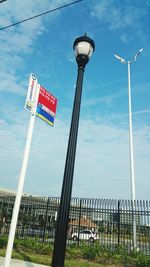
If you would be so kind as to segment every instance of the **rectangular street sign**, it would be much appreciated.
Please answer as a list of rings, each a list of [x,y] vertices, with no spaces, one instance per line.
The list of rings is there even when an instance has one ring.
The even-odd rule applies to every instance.
[[[36,115],[46,122],[52,126],[54,125],[54,118],[56,115],[57,99],[49,92],[42,86],[41,85],[37,85],[40,87],[39,92],[39,96],[37,106]]]
[[[30,76],[28,88],[26,101],[25,102],[25,109],[31,112],[31,113],[35,113],[36,109],[37,102],[39,91],[38,93],[37,81],[37,77],[33,74],[31,72]]]
[[[44,87],[40,85],[39,96],[38,101],[38,105],[40,105],[42,109],[52,116],[53,117],[55,117],[56,114],[57,100],[51,93],[47,91]]]
[[[54,125],[54,118],[56,115],[57,99],[49,92],[42,86],[39,83],[38,85],[37,77],[33,74],[31,72],[30,76],[28,88],[27,97],[25,103],[25,109],[29,111],[32,115],[36,115],[37,116],[52,126]]]

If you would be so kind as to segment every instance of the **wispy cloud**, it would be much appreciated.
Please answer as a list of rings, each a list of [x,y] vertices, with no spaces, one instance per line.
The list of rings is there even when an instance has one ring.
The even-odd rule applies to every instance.
[[[91,15],[92,13],[92,16],[96,17],[103,22],[104,22],[108,23],[111,30],[115,30],[121,28],[133,27],[137,27],[137,22],[141,23],[140,22],[140,20],[145,14],[145,10],[141,10],[141,9],[135,6],[127,5],[121,5],[115,0],[104,0],[97,4],[93,9]]]
[[[57,83],[63,92],[62,98],[59,101],[59,111],[55,121],[55,125],[53,129],[37,118],[35,125],[28,168],[25,183],[24,191],[34,194],[51,195],[60,195],[62,181],[69,133],[72,102],[72,91],[66,89],[72,82],[72,77],[63,73],[62,75],[65,79],[62,84],[59,76],[63,68],[66,68],[64,59],[67,54],[71,62],[72,61],[68,46],[66,54],[62,52],[62,45],[57,43],[57,38],[55,43],[57,47],[51,41],[49,47],[50,51],[49,55],[42,51],[42,44],[50,35],[48,32],[49,28],[58,17],[59,13],[54,16],[45,16],[17,26],[5,31],[1,31],[0,38],[0,45],[1,49],[0,58],[0,76],[1,84],[0,88],[1,98],[1,116],[0,125],[1,147],[0,159],[1,181],[1,186],[16,190],[26,138],[30,114],[23,109],[25,95],[28,81],[27,70],[32,69],[31,57],[38,54],[41,61],[45,55],[45,63],[40,67],[39,76],[45,75],[45,68],[47,68],[47,73],[48,77],[52,78],[50,82]],[[103,104],[108,107],[115,107],[117,100],[119,103],[119,110],[125,99],[122,94],[127,94],[127,89],[115,83],[122,82],[126,77],[100,84],[99,77],[95,70],[92,80],[98,77],[96,84],[97,89],[104,87],[105,90],[95,90],[95,95],[91,93],[91,97],[87,99],[85,94],[90,92],[85,90],[83,106],[89,107],[90,113],[86,108],[87,113],[81,115],[77,148],[77,153],[74,180],[73,195],[92,197],[114,197],[126,198],[130,196],[130,179],[128,129],[126,108],[123,110],[123,114],[112,108],[111,113],[104,110],[101,115],[98,113],[92,117],[94,110],[95,114],[99,104]],[[140,33],[141,27],[140,21],[144,13],[139,14],[138,9],[134,10],[129,7],[112,0],[113,1],[94,1],[98,4],[95,7],[90,3],[93,18],[88,23],[90,25],[94,18],[105,24],[103,29],[109,29],[114,31],[118,29],[124,43],[130,41],[126,30],[135,29],[137,23]],[[43,1],[39,0],[35,1],[23,1],[14,0],[10,1],[6,1],[5,9],[0,8],[1,26],[3,26],[69,2],[64,0]],[[141,127],[134,127],[134,137],[137,180],[137,188],[141,188],[141,179],[143,183],[149,179],[150,171],[148,160],[150,156],[150,142],[149,137],[150,127],[145,125],[145,120]],[[139,198],[149,198],[149,189],[146,184],[142,185],[146,192],[139,191]],[[133,113],[133,115],[148,114],[149,110],[147,106],[140,105],[140,110]],[[149,85],[144,84],[136,88],[136,93],[142,93],[149,90]],[[69,37],[72,20],[68,17],[66,21],[69,30],[66,32],[67,38],[72,38],[72,29]],[[62,32],[62,20],[54,25],[59,28],[56,31],[56,35],[60,34],[64,38],[64,33]],[[58,69],[52,64],[58,62],[58,66],[60,57],[63,63]],[[92,82],[87,83],[87,88],[93,88]],[[78,33],[78,26],[74,25],[73,31]],[[69,99],[67,105],[63,105],[65,100]],[[101,62],[97,64],[97,70],[99,70]],[[106,78],[109,81],[108,76],[109,72],[107,69]],[[110,66],[111,72],[113,76],[113,66]],[[99,56],[98,51],[98,45],[96,49],[98,59]],[[91,34],[96,27],[94,26],[91,29]],[[37,53],[37,43],[40,48]],[[77,11],[73,11],[76,18]],[[83,28],[87,26],[87,23],[83,24]],[[145,177],[144,182],[140,177]],[[133,10],[133,17],[130,16]],[[42,35],[45,39],[40,38]],[[57,49],[55,53],[54,48]]]
[[[109,104],[114,104],[115,100],[116,100],[122,96],[124,93],[125,95],[125,90],[121,90],[118,92],[113,93],[115,94],[111,94],[99,97],[91,97],[91,98],[84,101],[83,106],[92,106],[100,104],[106,104],[107,106],[107,104],[111,105]]]
[[[121,41],[125,44],[128,44],[129,42],[132,38],[133,37],[126,35],[128,34],[122,34],[120,37]]]
[[[124,31],[127,29],[131,31],[132,29],[134,32],[134,36],[137,35],[144,36],[144,34],[141,29],[142,29],[142,20],[147,12],[146,5],[148,4],[143,5],[143,3],[142,2],[141,7],[135,4],[131,5],[126,3],[121,3],[121,5],[118,1],[114,0],[103,0],[105,1],[101,1],[92,8],[91,15],[96,18],[102,23],[106,23],[107,24],[109,29],[112,30],[118,30],[120,29]],[[125,32],[120,35],[120,39],[121,39],[123,43],[127,43],[133,38],[126,32]]]
[[[50,26],[58,17],[60,13],[59,11],[55,13],[55,16],[45,16],[35,19],[26,22],[15,26],[6,30],[0,32],[0,49],[1,47],[0,60],[4,63],[0,65],[0,74],[1,84],[0,91],[11,91],[20,94],[19,86],[21,82],[18,80],[24,80],[19,77],[19,72],[24,69],[25,64],[25,60],[24,56],[29,56],[33,57],[34,51],[34,46],[37,39],[43,32],[47,31],[47,22]],[[30,17],[43,12],[47,10],[53,9],[64,4],[70,3],[70,0],[65,0],[51,1],[45,0],[44,2],[39,0],[35,1],[23,1],[13,0],[6,4],[1,7],[0,12],[1,27],[6,26],[10,24]]]
[[[84,195],[94,197],[107,197],[109,191],[109,197],[115,197],[115,195],[126,198],[130,197],[130,184],[129,151],[128,129],[122,127],[112,123],[107,119],[103,119],[99,116],[96,120],[81,118],[80,123],[77,150],[75,173],[74,178],[73,195],[83,196],[83,187],[84,189]],[[60,195],[62,181],[69,133],[69,126],[68,122],[57,117],[55,126],[53,129],[37,118],[34,131],[29,163],[25,183],[24,191],[34,194],[40,194],[42,189],[42,195]],[[1,175],[1,186],[16,189],[18,179],[19,175],[29,120],[29,114],[25,111],[21,111],[20,116],[15,117],[15,109],[10,108],[13,120],[11,124],[5,121],[1,121],[0,133],[2,142],[1,149],[4,153],[0,153]],[[148,158],[150,152],[149,127],[143,126],[139,129],[135,129],[134,134],[135,152],[137,176],[137,186],[139,189],[140,175],[144,172],[145,177],[149,177],[150,173],[144,158]],[[144,198],[141,191],[138,198]],[[96,186],[98,181],[101,186]],[[145,193],[145,199],[149,197]],[[9,178],[11,169],[11,180]],[[30,188],[33,183],[34,187]]]
[[[145,109],[147,110],[141,110],[131,113],[134,115],[148,113],[150,113],[150,109]]]

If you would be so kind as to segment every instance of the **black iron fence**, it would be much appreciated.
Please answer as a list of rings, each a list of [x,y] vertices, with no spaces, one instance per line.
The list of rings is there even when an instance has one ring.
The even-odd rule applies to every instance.
[[[130,252],[136,244],[137,249],[144,252],[146,255],[150,255],[150,201],[133,201],[126,200],[88,199],[71,198],[67,244],[71,244],[75,242],[78,244],[83,241],[88,243],[99,242],[99,244],[109,247],[112,249],[118,244],[123,245]],[[60,200],[60,198],[55,197],[45,198],[31,197],[23,197],[22,198],[16,232],[16,236],[20,238],[34,238],[42,242],[54,242],[55,228]],[[15,197],[11,196],[0,196],[0,236],[8,235],[11,220]]]

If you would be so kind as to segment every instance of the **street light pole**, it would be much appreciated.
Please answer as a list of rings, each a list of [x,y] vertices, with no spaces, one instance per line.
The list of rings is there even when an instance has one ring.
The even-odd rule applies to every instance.
[[[132,223],[133,237],[132,241],[133,245],[133,248],[136,249],[137,247],[136,228],[136,218],[134,212],[134,203],[136,199],[135,184],[135,175],[134,158],[133,143],[133,139],[132,120],[132,110],[131,91],[131,77],[130,64],[134,62],[138,59],[138,57],[143,50],[143,48],[139,50],[139,51],[132,60],[128,61],[127,61],[123,58],[115,54],[114,56],[123,64],[127,64],[128,68],[128,101],[129,119],[129,139],[130,157],[130,170],[131,188],[131,192],[132,208],[133,212],[132,217]]]
[[[95,49],[95,44],[93,40],[86,36],[86,34],[78,38],[74,41],[73,48],[75,51],[76,59],[78,66],[78,72],[76,86],[74,102],[72,116],[70,131],[66,159],[62,189],[59,209],[55,235],[54,248],[52,260],[52,267],[64,267],[65,254],[66,246],[67,235],[69,215],[70,204],[72,188],[75,158],[77,141],[78,130],[80,110],[82,90],[83,79],[85,66],[88,62],[90,57]]]
[[[132,111],[131,94],[131,83],[130,66],[131,62],[129,60],[127,64],[128,68],[128,100],[129,118],[129,137],[130,155],[130,172],[131,186],[131,190],[132,208],[132,232],[133,230],[132,240],[133,248],[136,249],[137,247],[136,226],[136,218],[134,212],[134,203],[136,199],[135,186],[135,174],[134,159],[133,142],[133,138],[132,121]]]
[[[132,121],[132,111],[131,94],[131,80],[130,76],[131,78],[130,71],[130,61],[127,63],[128,67],[128,101],[129,117],[129,138],[130,154],[130,165],[131,181],[131,198],[133,201],[136,200],[135,187],[135,174],[134,163],[134,159],[133,142],[133,138]]]

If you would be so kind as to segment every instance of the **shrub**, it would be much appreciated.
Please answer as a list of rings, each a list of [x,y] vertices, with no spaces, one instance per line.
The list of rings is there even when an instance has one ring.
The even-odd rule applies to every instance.
[[[6,248],[7,244],[7,241],[8,239],[5,235],[4,237],[0,237],[0,247],[1,249]]]
[[[97,244],[87,245],[89,244],[83,244],[81,247],[81,253],[84,259],[91,260],[95,260],[100,254],[100,246]]]
[[[118,244],[115,246],[115,249],[113,253],[114,254],[122,254],[120,255],[125,254],[126,254],[126,250],[124,245]]]
[[[66,252],[66,258],[69,259],[74,259],[81,258],[82,257],[81,248],[76,244],[72,244],[71,246],[67,247]]]
[[[15,239],[14,246],[15,249],[19,250],[21,248],[23,250],[29,251],[29,252],[31,251],[35,253],[44,255],[49,254],[51,254],[52,250],[52,248],[51,244],[49,244],[41,243],[35,240],[30,239],[26,239],[18,240],[20,239]]]

